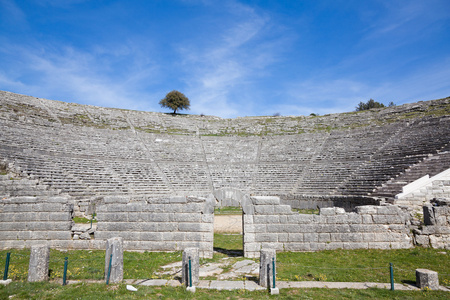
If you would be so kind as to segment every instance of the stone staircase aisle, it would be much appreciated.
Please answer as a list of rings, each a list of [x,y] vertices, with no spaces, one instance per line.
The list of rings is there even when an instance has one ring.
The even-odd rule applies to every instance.
[[[430,155],[418,163],[413,165],[397,176],[391,179],[381,186],[375,189],[370,195],[375,197],[391,199],[394,199],[396,194],[401,193],[404,186],[428,174],[431,177],[449,168],[450,164],[450,142],[444,146],[435,154]]]

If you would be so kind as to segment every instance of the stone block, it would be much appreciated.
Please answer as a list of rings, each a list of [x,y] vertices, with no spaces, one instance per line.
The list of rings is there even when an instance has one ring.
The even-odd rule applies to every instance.
[[[199,283],[199,266],[200,268],[199,259],[199,248],[185,248],[182,255],[182,284],[189,286],[197,286]],[[189,275],[189,261],[190,259],[191,271]],[[192,281],[189,281],[191,277]]]
[[[253,226],[255,234],[256,233],[263,233],[267,232],[267,226],[271,226],[270,225],[260,224],[254,224]]]
[[[69,240],[72,238],[71,233],[70,231],[52,231],[48,232],[48,235],[47,235],[50,240]]]
[[[260,234],[256,234],[255,237],[256,242],[277,242],[278,240],[277,234],[275,233],[258,233]]]
[[[361,224],[362,222],[362,216],[358,214],[354,213],[350,213],[348,214],[347,215],[347,220],[348,224]]]
[[[115,237],[107,240],[106,243],[105,266],[105,280],[107,280],[109,273],[109,283],[121,283],[123,280],[123,237]]]
[[[293,214],[287,216],[288,223],[295,224],[308,224],[312,222],[313,220],[313,215],[309,214]]]
[[[370,249],[379,249],[386,250],[391,248],[391,246],[389,242],[369,242],[368,244]]]
[[[170,214],[168,213],[150,213],[148,217],[150,222],[169,222],[170,220]]]
[[[319,233],[318,236],[318,241],[323,243],[323,242],[327,243],[325,242],[331,242],[331,234],[329,233]]]
[[[267,232],[270,233],[282,233],[295,232],[299,230],[293,226],[289,224],[272,224],[268,226],[267,227]]]
[[[157,230],[155,231],[162,232],[170,232],[177,231],[178,229],[178,224],[180,223],[167,223],[160,222],[156,223],[152,223],[157,225]]]
[[[187,232],[189,233],[185,233],[185,241],[203,241],[203,233],[197,232]]]
[[[50,253],[50,249],[47,243],[43,244],[39,244],[31,246],[29,265],[28,272],[28,282],[35,282],[44,281],[48,280],[49,265]]]
[[[163,204],[151,203],[146,206],[146,212],[151,213],[160,213],[165,211],[165,206],[166,208],[167,204]]]
[[[274,206],[272,205],[255,205],[254,210],[255,215],[273,215],[274,213]]]
[[[361,215],[363,225],[364,224],[373,224],[374,222],[372,216],[373,215]]]
[[[284,250],[287,251],[311,251],[310,245],[309,243],[305,243],[297,242],[299,243],[293,242],[289,242],[291,243],[286,243],[284,246]]]
[[[368,215],[376,214],[377,212],[376,206],[370,205],[366,205],[368,206],[357,206],[355,209],[356,213],[361,214],[370,214]]]
[[[304,233],[289,233],[288,236],[288,241],[291,242],[302,242],[304,241],[303,234]]]
[[[185,213],[172,213],[174,214],[170,214],[169,222],[201,222],[202,216],[201,214]]]
[[[428,235],[415,235],[415,243],[418,245],[425,247],[429,247],[430,245],[430,240]]]
[[[245,233],[243,237],[244,244],[247,243],[254,243],[255,241],[255,234],[251,233]]]
[[[169,202],[172,203],[187,203],[187,199],[186,196],[172,196],[171,198],[170,196]]]
[[[318,241],[318,234],[316,233],[304,233],[303,236],[304,242],[313,243],[319,242]]]
[[[437,272],[426,269],[416,269],[416,286],[422,289],[427,288],[431,289],[432,290],[437,290],[439,289],[439,285],[438,274]]]
[[[253,252],[259,252],[261,248],[261,244],[256,242],[253,243],[251,242],[244,244],[244,251]]]
[[[335,207],[328,207],[326,208],[320,208],[320,215],[329,216],[334,216],[336,213],[335,209],[333,208]]]
[[[427,225],[436,225],[436,221],[433,208],[431,205],[425,205],[424,207],[423,205],[423,210],[424,224]]]
[[[140,235],[140,240],[143,241],[161,241],[163,236],[164,235],[160,232],[141,232]],[[131,238],[130,240],[132,240]]]
[[[179,223],[178,228],[180,231],[185,232],[201,232],[202,230],[201,225],[203,224],[199,223]]]
[[[280,199],[279,197],[271,196],[252,196],[251,199],[254,205],[279,205],[280,203]]]
[[[287,205],[277,205],[279,206],[274,206],[274,214],[293,214],[293,212],[291,206]]]
[[[274,224],[279,223],[279,216],[277,215],[253,215],[253,223],[256,224]]]
[[[254,221],[254,219],[253,215],[249,215],[245,214],[243,216],[243,220],[244,224],[252,224]]]
[[[368,243],[362,242],[344,242],[343,245],[344,247],[342,248],[351,250],[360,249],[367,249],[369,248]]]
[[[288,238],[289,234],[287,233],[279,233],[278,236],[278,242],[283,243],[288,242]]]
[[[265,287],[274,287],[273,284],[273,277],[274,279],[273,273],[275,273],[275,278],[276,276],[276,253],[275,249],[262,249],[260,252],[260,259],[259,278],[259,282],[260,286]],[[274,262],[275,264],[275,270],[274,267]]]

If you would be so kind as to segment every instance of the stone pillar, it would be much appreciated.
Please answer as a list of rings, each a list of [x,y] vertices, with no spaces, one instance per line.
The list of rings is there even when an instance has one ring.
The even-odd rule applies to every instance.
[[[416,286],[422,289],[426,287],[433,290],[437,290],[439,289],[439,285],[438,274],[437,272],[426,269],[416,269]]]
[[[187,248],[183,251],[182,258],[182,283],[187,286],[189,287],[189,256],[191,259],[191,268],[192,282],[192,286],[194,286],[198,285],[199,281],[199,249],[197,248]]]
[[[123,281],[123,237],[116,237],[107,240],[106,244],[105,267],[105,280],[107,279],[108,273],[108,268],[109,268],[111,253],[112,255],[111,268],[109,282],[112,283],[119,283]]]
[[[31,246],[30,259],[29,263],[28,276],[28,281],[31,282],[45,281],[48,280],[49,270],[50,249],[47,244],[42,244],[40,245],[35,245]]]
[[[273,286],[273,277],[272,258],[276,259],[276,253],[275,249],[262,249],[260,252],[260,261],[259,280],[259,284],[263,287],[272,288]]]

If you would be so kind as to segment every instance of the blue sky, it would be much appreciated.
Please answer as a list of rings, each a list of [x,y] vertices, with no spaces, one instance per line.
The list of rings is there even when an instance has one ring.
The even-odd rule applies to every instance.
[[[170,90],[180,90],[191,100],[191,114],[206,114],[229,118],[241,116],[322,114],[353,111],[358,103],[372,98],[379,102],[400,104],[450,96],[450,0],[367,0],[363,1],[341,0],[282,1],[136,0],[0,0],[0,89],[33,96],[76,103],[150,111],[171,112],[157,104]]]

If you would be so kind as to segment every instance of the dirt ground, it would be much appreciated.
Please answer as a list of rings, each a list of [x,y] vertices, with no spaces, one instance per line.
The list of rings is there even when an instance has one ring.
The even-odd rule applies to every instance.
[[[214,232],[217,233],[242,233],[242,215],[215,215],[214,218]]]

